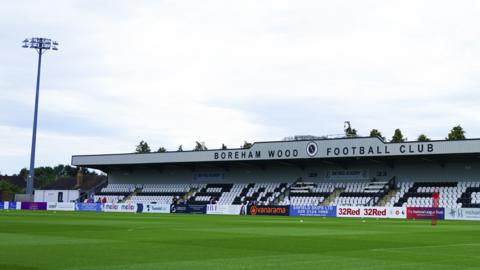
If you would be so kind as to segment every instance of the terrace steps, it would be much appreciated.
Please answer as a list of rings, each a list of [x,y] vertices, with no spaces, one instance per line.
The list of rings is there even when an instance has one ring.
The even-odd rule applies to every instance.
[[[392,189],[378,202],[377,206],[384,207],[391,199],[393,197],[399,192],[399,189]]]
[[[119,203],[124,203],[128,201],[131,197],[142,191],[142,188],[136,188],[133,192],[126,196],[121,200],[120,199]]]
[[[325,206],[330,205],[331,202],[335,201],[335,197],[336,199],[341,193],[345,191],[345,188],[337,188],[320,204]]]

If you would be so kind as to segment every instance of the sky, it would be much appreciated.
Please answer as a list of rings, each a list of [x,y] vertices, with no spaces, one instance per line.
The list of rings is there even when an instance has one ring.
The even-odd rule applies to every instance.
[[[362,135],[367,137],[371,128],[379,129],[388,140],[398,127],[410,141],[422,133],[433,139],[444,139],[453,126],[460,125],[465,129],[467,138],[480,138],[480,1],[409,0],[395,1],[329,1],[283,0],[201,1],[197,0],[155,1],[130,0],[76,1],[10,1],[2,0],[0,7],[0,174],[12,174],[29,165],[38,54],[34,50],[21,48],[24,38],[45,37],[59,42],[59,51],[48,51],[43,55],[37,140],[36,167],[70,163],[72,155],[133,152],[140,140],[146,140],[154,152],[160,147],[175,151],[181,144],[184,150],[192,149],[196,141],[202,141],[211,149],[222,147],[237,148],[245,142],[280,140],[293,135],[342,135],[345,120]]]

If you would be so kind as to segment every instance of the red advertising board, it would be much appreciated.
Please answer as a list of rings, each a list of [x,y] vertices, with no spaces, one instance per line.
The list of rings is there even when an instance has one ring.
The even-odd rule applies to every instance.
[[[445,213],[444,208],[421,207],[420,207],[407,207],[407,219],[432,219],[433,216],[434,218],[434,213],[436,214],[436,218],[439,219],[444,219]]]

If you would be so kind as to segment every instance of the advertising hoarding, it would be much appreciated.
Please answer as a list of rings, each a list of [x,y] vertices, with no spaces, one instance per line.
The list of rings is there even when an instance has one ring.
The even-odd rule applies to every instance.
[[[406,208],[402,207],[369,207],[359,206],[355,207],[345,206],[337,206],[337,217],[348,217],[371,218],[397,218],[402,219],[406,218],[407,213]]]
[[[75,211],[75,203],[64,203],[52,202],[48,202],[47,205],[47,210],[54,211]]]
[[[252,206],[248,206],[248,215],[269,215],[288,216],[289,214],[289,210],[290,206],[264,206],[250,205]]]
[[[213,204],[209,204],[208,206],[207,204],[207,209],[206,213],[208,214],[225,215],[240,215],[244,206],[240,205],[229,205]]]
[[[198,214],[206,214],[207,209],[207,205],[197,205],[177,204],[171,204],[170,207],[170,213],[179,213]]]
[[[24,210],[47,210],[47,203],[45,202],[21,202],[21,209]]]
[[[105,203],[103,206],[103,211],[106,212],[136,212],[137,210],[137,204],[135,203]]]
[[[480,208],[446,208],[445,211],[445,219],[448,220],[480,220]]]
[[[103,210],[103,205],[100,203],[76,203],[75,206],[75,211],[80,211],[97,212],[102,212]]]
[[[170,204],[143,204],[143,207],[142,212],[145,213],[170,213]]]
[[[437,216],[436,219],[441,219],[442,221],[445,217],[445,209],[443,208],[422,207],[407,207],[407,218],[410,219],[432,219],[434,212],[435,212]]]
[[[303,205],[291,205],[290,208],[290,216],[312,216],[331,217],[336,217],[336,206],[323,206]]]

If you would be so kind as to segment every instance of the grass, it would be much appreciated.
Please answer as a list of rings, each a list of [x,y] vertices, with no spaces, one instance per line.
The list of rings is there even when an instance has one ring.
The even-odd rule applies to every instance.
[[[153,269],[292,269],[296,270],[307,269],[390,269],[437,269],[480,269],[480,223],[440,221],[438,226],[431,226],[429,221],[399,220],[352,219],[283,217],[141,214],[70,212],[58,212],[0,211],[0,269],[107,269],[111,270],[134,269],[148,270]]]

